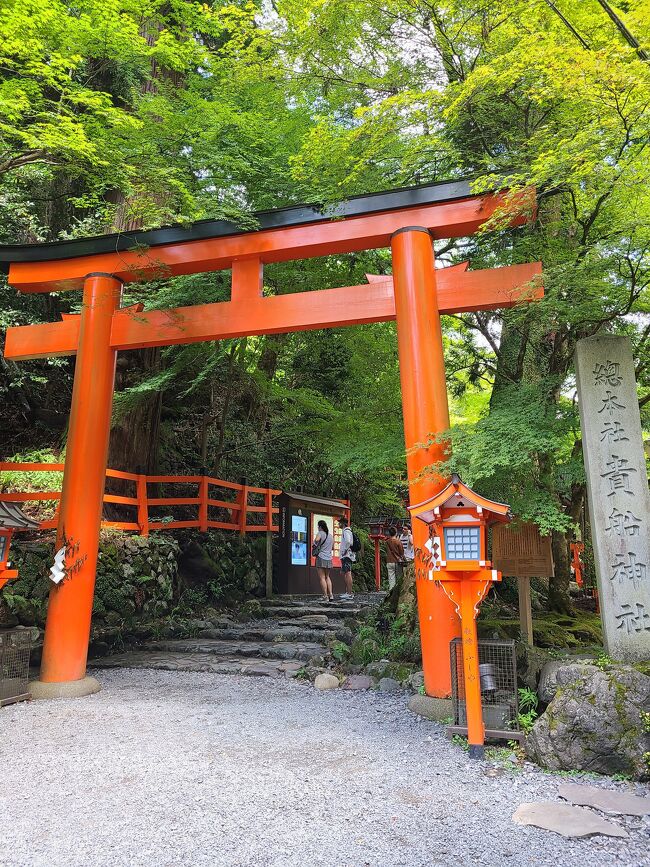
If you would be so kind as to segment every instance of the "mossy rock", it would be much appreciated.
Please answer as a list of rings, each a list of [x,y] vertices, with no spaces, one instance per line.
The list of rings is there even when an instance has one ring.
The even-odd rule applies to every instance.
[[[650,746],[648,734],[644,732],[641,715],[650,710],[650,678],[627,666],[616,666],[606,671],[582,664],[568,664],[557,670],[557,681],[560,686],[544,714],[538,719],[526,741],[526,749],[530,758],[543,766],[553,770],[579,770],[607,774],[625,774],[637,779],[645,779],[649,773],[644,757]]]
[[[244,603],[239,610],[239,614],[243,620],[259,620],[264,618],[267,613],[265,609],[258,600],[254,599],[255,600],[250,600]]]
[[[379,680],[383,678],[391,678],[401,683],[408,682],[417,666],[412,663],[405,663],[395,662],[388,660],[380,660],[369,663],[365,669],[367,674]]]
[[[650,660],[644,661],[636,663],[632,666],[637,670],[646,676],[650,676]]]

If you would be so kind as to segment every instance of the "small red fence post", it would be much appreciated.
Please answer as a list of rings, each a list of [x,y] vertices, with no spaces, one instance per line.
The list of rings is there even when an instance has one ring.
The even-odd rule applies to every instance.
[[[376,590],[379,591],[381,587],[381,564],[380,541],[381,540],[377,537],[374,538],[375,568],[375,576]]]
[[[139,532],[142,537],[149,537],[148,503],[147,480],[147,476],[141,472],[142,468],[138,466],[138,475],[136,483],[136,488],[138,504],[137,508],[138,516],[137,520],[139,527]]]
[[[207,470],[204,466],[202,469],[202,478],[199,484],[199,529],[201,533],[207,533],[208,529],[208,485]]]
[[[266,559],[265,582],[265,594],[266,598],[271,598],[273,590],[273,496],[270,482],[267,482],[265,495],[266,517]]]
[[[241,478],[240,483],[242,486],[240,493],[239,501],[240,505],[238,522],[240,535],[245,535],[246,531],[247,523],[248,499],[248,480],[245,478]]]
[[[267,482],[265,494],[266,520],[266,528],[267,532],[273,532],[273,496],[270,484]]]

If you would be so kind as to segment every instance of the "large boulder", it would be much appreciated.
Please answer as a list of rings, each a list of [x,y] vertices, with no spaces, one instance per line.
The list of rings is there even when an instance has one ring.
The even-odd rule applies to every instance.
[[[650,710],[650,678],[631,668],[623,666],[606,670],[584,665],[565,665],[556,671],[557,692],[546,710],[537,721],[526,741],[526,752],[533,761],[552,770],[581,770],[605,774],[623,773],[638,779],[647,778],[649,771],[645,754],[650,749],[641,714]]]
[[[549,704],[555,696],[559,686],[558,674],[561,680],[563,676],[573,680],[577,674],[586,675],[598,670],[596,666],[591,664],[591,661],[584,661],[580,659],[576,659],[572,662],[566,659],[560,660],[550,660],[544,664],[540,672],[537,691],[539,699],[543,705]],[[567,670],[564,675],[558,673]]]

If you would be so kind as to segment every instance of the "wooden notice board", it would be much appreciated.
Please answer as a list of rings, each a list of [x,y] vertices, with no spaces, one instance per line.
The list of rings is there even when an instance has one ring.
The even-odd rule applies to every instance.
[[[526,577],[552,577],[554,573],[551,536],[541,536],[537,525],[530,523],[514,523],[509,525],[503,524],[496,525],[492,532],[492,563],[494,568],[502,572],[504,576],[521,578]]]
[[[552,577],[554,573],[551,536],[541,536],[537,525],[530,523],[518,523],[509,525],[501,524],[494,527],[492,538],[492,565],[506,576],[518,578],[518,593],[521,633],[523,640],[532,646],[534,642],[530,585],[530,577]]]

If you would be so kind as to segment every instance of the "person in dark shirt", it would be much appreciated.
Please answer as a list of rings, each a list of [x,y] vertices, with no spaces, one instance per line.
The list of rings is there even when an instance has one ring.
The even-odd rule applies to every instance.
[[[397,535],[395,527],[390,527],[388,531],[388,537],[385,542],[386,548],[386,553],[388,580],[390,591],[395,586],[398,573],[398,569],[404,558],[404,549],[402,544]]]

